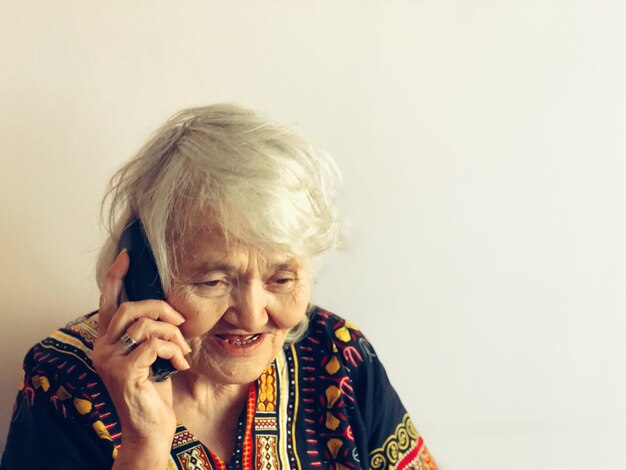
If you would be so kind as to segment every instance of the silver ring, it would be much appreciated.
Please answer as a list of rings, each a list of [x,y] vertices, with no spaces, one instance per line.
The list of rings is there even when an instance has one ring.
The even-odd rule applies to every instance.
[[[130,351],[134,350],[137,346],[137,342],[127,334],[125,333],[120,339],[119,341],[123,343],[126,348]]]

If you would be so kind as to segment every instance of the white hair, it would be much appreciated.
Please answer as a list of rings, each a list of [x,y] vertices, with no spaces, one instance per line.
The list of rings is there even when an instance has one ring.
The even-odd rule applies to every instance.
[[[259,250],[303,257],[310,259],[337,245],[339,240],[339,231],[335,201],[336,189],[340,176],[333,159],[290,128],[264,119],[250,109],[230,104],[217,104],[181,111],[168,120],[136,155],[112,177],[102,208],[109,236],[99,255],[96,277],[100,288],[107,270],[119,253],[118,240],[125,226],[134,219],[141,219],[154,254],[164,289],[168,289],[176,275],[176,253],[181,255],[187,235],[200,226],[218,225],[225,234]]]

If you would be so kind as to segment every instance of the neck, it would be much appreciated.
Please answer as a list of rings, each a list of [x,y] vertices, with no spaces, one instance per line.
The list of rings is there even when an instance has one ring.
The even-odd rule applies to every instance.
[[[175,375],[172,379],[174,398],[174,410],[179,421],[198,439],[220,458],[226,462],[230,459],[234,450],[236,440],[238,419],[245,405],[250,384],[217,384],[209,381],[204,377],[186,371]]]
[[[185,405],[211,413],[212,416],[219,416],[227,410],[236,409],[237,417],[246,400],[249,388],[249,384],[216,384],[205,377],[189,371],[173,375],[172,381],[173,389],[176,399],[185,403]]]

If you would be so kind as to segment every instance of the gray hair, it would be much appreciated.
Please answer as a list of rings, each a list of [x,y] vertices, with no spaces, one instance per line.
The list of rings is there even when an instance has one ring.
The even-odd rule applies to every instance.
[[[112,177],[102,207],[103,220],[110,234],[99,254],[96,277],[100,288],[107,270],[119,253],[118,240],[125,226],[134,219],[141,219],[154,254],[164,289],[169,289],[176,275],[176,253],[181,254],[186,237],[199,225],[218,225],[226,235],[257,249],[310,259],[337,245],[339,240],[338,216],[334,201],[340,176],[335,164],[329,156],[288,127],[266,120],[249,109],[230,104],[217,104],[181,111],[170,118],[135,156]]]

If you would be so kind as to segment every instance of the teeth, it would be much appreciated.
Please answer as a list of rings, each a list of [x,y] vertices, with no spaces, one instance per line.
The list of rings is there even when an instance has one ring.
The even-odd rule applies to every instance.
[[[222,338],[225,341],[230,344],[236,345],[239,346],[250,344],[255,341],[259,338],[260,334],[255,334],[257,335],[251,335],[247,337],[243,340],[238,340]]]

